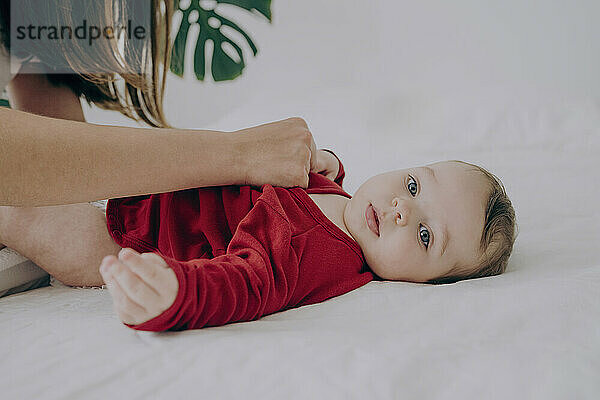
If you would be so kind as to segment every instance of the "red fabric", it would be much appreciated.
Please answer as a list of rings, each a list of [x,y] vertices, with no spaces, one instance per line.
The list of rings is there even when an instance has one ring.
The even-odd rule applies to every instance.
[[[374,277],[366,265],[358,244],[323,215],[319,208],[309,197],[308,193],[333,193],[351,197],[340,186],[344,177],[342,163],[335,183],[321,175],[311,174],[308,189],[295,188],[287,189],[265,185],[260,188],[248,186],[231,186],[203,188],[109,200],[107,208],[107,224],[112,237],[121,247],[130,247],[139,252],[155,252],[162,256],[175,273],[179,283],[179,290],[173,305],[159,316],[139,325],[126,325],[134,329],[149,331],[180,330],[222,325],[233,322],[253,320],[278,311],[319,302],[349,292],[371,281]]]

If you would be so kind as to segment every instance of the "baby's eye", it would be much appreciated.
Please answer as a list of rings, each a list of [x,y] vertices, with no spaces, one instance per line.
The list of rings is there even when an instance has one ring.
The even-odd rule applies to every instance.
[[[428,230],[425,226],[421,225],[419,229],[419,233],[420,239],[425,246],[426,250],[427,249],[430,241],[430,234]]]
[[[417,192],[418,189],[417,184],[413,177],[409,175],[408,183],[407,184],[407,188],[413,197],[414,196],[415,196]]]

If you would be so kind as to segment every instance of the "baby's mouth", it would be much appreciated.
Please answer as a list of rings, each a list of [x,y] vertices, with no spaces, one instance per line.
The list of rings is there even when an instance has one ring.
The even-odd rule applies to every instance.
[[[371,231],[379,237],[380,236],[379,225],[379,219],[376,210],[371,203],[370,203],[366,209],[365,216],[367,225]]]

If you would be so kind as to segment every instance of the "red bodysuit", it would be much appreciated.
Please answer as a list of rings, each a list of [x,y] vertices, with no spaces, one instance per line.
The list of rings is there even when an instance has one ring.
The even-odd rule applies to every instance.
[[[321,175],[310,173],[308,189],[296,188],[233,186],[202,188],[108,200],[107,221],[109,232],[116,243],[122,247],[130,247],[139,252],[155,252],[162,256],[175,273],[179,283],[178,293],[172,306],[156,317],[140,325],[126,325],[134,329],[149,331],[180,330],[222,325],[233,322],[254,320],[266,315],[291,308],[320,302],[353,290],[376,278],[366,264],[359,245],[326,217],[308,195],[313,193],[336,194],[351,198],[340,186],[344,177],[342,163],[335,183]]]

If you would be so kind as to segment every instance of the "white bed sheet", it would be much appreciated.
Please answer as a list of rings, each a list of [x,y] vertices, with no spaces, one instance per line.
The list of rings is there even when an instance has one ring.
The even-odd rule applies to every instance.
[[[1,385],[3,398],[308,398],[480,398],[591,399],[600,396],[600,224],[599,199],[600,103],[597,98],[492,92],[485,98],[454,93],[432,97],[357,86],[352,88],[324,90],[317,100],[296,94],[289,100],[258,97],[214,126],[221,129],[298,114],[308,119],[319,142],[337,150],[348,170],[347,187],[353,192],[364,177],[380,171],[447,158],[481,162],[503,179],[517,209],[520,231],[508,271],[500,276],[437,286],[395,282],[374,282],[343,296],[318,304],[268,316],[258,321],[177,333],[138,333],[118,323],[107,290],[69,288],[59,284],[0,299]],[[261,104],[278,104],[266,114]]]

